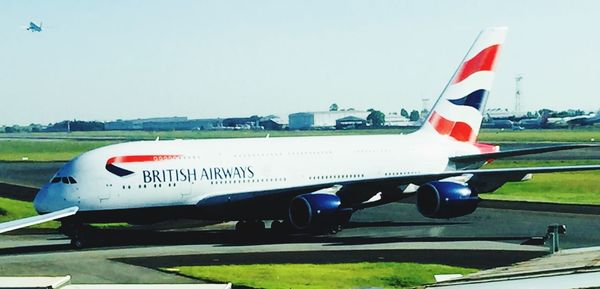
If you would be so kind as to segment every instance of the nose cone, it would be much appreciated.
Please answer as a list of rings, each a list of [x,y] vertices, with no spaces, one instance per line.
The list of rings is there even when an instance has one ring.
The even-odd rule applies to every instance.
[[[33,201],[34,207],[38,214],[42,214],[56,211],[72,206],[76,205],[74,201],[68,196],[72,193],[62,184],[45,184],[36,195]]]
[[[34,209],[40,214],[52,212],[66,208],[74,205],[74,197],[75,199],[74,189],[75,183],[71,183],[71,180],[65,181],[68,177],[76,177],[77,165],[77,158],[72,160],[61,167],[54,177],[61,179],[57,182],[52,181],[45,184],[37,193],[33,201]]]
[[[51,212],[50,204],[52,203],[50,199],[49,200],[48,184],[46,184],[39,190],[34,199],[33,202],[34,207],[38,214],[42,214]]]

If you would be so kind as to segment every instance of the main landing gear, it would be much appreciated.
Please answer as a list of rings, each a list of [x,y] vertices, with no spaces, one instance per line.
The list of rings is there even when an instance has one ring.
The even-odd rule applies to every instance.
[[[265,224],[263,221],[259,220],[252,220],[250,221],[244,220],[240,221],[238,221],[235,226],[235,228],[236,232],[244,234],[249,233],[261,233],[265,231]]]
[[[236,232],[243,234],[251,234],[264,233],[267,231],[265,223],[261,220],[243,220],[237,222],[235,226]],[[295,231],[289,222],[275,220],[271,222],[270,231],[277,234],[292,233]]]
[[[344,227],[340,224],[334,225],[330,225],[303,230],[299,230],[295,228],[288,221],[272,220],[270,227],[270,232],[276,234],[298,234],[296,233],[305,234],[314,234],[318,235],[325,234],[335,234],[341,231]],[[235,226],[235,231],[240,234],[246,235],[257,234],[261,234],[266,232],[267,230],[264,222],[260,220],[243,220],[237,222]]]

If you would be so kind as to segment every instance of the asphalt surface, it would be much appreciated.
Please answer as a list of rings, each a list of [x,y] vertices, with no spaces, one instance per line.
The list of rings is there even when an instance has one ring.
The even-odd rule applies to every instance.
[[[26,186],[39,188],[45,183],[49,181],[50,179],[65,162],[0,162],[0,182],[4,183],[15,184]]]
[[[600,217],[597,206],[584,209],[577,206],[523,206],[518,203],[484,202],[474,214],[450,220],[433,220],[422,217],[409,199],[406,202],[390,204],[357,212],[346,229],[336,235],[322,236],[280,236],[269,234],[241,237],[233,232],[233,223],[218,224],[206,227],[171,230],[159,230],[140,227],[124,229],[94,229],[95,240],[90,248],[77,251],[70,248],[68,239],[51,231],[25,230],[0,236],[0,276],[71,275],[73,283],[193,283],[199,281],[155,270],[156,268],[185,265],[268,263],[323,263],[369,261],[405,261],[425,263],[437,263],[485,269],[531,259],[546,254],[545,246],[520,245],[546,234],[546,226],[552,223],[566,224],[567,234],[561,237],[561,247],[566,248],[600,246]],[[31,199],[37,187],[47,181],[63,163],[42,163],[0,162],[0,181],[29,186],[18,191],[17,187],[0,184],[0,195],[11,193],[13,198]],[[598,151],[588,153],[597,157]]]
[[[226,223],[202,228],[159,231],[145,230],[141,228],[112,230],[98,229],[94,234],[97,238],[90,248],[79,251],[70,249],[68,240],[63,236],[50,232],[30,232],[0,236],[0,275],[7,276],[71,274],[74,283],[103,283],[162,282],[189,283],[191,279],[157,271],[152,268],[187,265],[266,263],[321,263],[371,261],[393,261],[446,264],[484,269],[505,266],[547,254],[544,246],[520,245],[531,238],[546,235],[546,225],[554,222],[568,225],[568,233],[560,240],[564,248],[600,246],[600,215],[526,211],[504,209],[480,208],[472,215],[451,220],[431,220],[421,217],[411,203],[396,203],[357,212],[353,217],[347,229],[335,235],[325,236],[293,236],[283,237],[269,234],[241,237],[233,232],[233,223]]]

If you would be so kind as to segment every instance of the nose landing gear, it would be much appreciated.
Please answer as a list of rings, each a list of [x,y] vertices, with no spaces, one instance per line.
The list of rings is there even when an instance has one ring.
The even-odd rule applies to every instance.
[[[89,238],[90,232],[92,228],[90,226],[79,223],[69,223],[63,222],[59,228],[58,231],[63,234],[70,238],[70,245],[75,249],[82,249],[89,245]]]

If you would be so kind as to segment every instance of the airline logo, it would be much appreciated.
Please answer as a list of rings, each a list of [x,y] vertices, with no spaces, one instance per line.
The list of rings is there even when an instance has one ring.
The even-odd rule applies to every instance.
[[[221,167],[206,167],[197,169],[195,168],[174,168],[146,169],[142,170],[141,174],[144,183],[160,183],[183,182],[193,182],[198,180],[215,180],[219,181],[248,180],[255,178],[255,172],[253,167],[249,165],[239,165],[241,166]],[[115,164],[126,163],[157,162],[180,159],[182,155],[130,155],[128,156],[122,156],[112,157],[108,159],[105,166],[106,170],[115,175],[122,177],[128,176],[136,173]]]
[[[506,28],[492,28],[483,31],[478,37],[453,77],[449,84],[443,92],[441,98],[436,105],[427,121],[438,134],[450,136],[458,141],[475,143],[480,125],[481,125],[482,115],[493,80],[496,60],[506,32]]]
[[[182,156],[180,155],[132,155],[128,156],[122,156],[112,157],[107,160],[105,167],[106,170],[117,176],[122,177],[130,175],[134,173],[134,172],[115,165],[115,163],[128,163],[149,162],[153,162],[169,160],[176,159]]]

